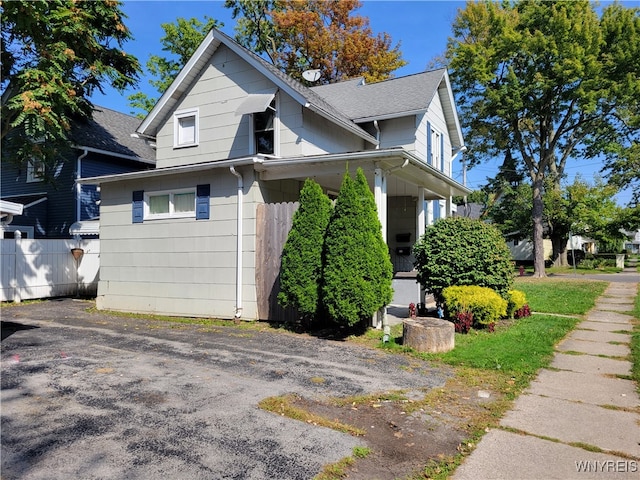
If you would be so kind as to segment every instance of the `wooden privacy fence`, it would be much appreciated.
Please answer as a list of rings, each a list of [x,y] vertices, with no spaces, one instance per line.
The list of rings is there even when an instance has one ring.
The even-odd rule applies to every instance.
[[[85,240],[57,239],[17,239],[0,239],[0,259],[1,281],[0,301],[15,301],[60,296],[81,295],[96,296],[98,283],[100,243],[98,239]],[[79,247],[84,251],[77,261],[71,250]]]
[[[282,251],[292,224],[292,218],[299,205],[298,201],[288,203],[266,204],[259,204],[257,208],[256,223],[256,290],[259,320],[288,321],[293,322],[297,320],[296,310],[292,309],[284,309],[277,303],[277,296],[280,289],[280,272]]]

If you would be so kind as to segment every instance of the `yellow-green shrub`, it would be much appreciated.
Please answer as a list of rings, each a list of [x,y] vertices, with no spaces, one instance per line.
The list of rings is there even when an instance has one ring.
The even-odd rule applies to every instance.
[[[470,286],[453,286],[443,289],[442,294],[448,315],[452,318],[459,312],[465,312],[472,313],[474,324],[488,325],[497,321],[501,318],[506,316],[507,312],[507,301],[501,297],[498,293],[488,287]]]
[[[508,295],[509,296],[508,300],[507,313],[509,318],[513,318],[516,311],[517,311],[523,307],[527,304],[526,297],[525,293],[521,291],[517,290],[509,290]]]

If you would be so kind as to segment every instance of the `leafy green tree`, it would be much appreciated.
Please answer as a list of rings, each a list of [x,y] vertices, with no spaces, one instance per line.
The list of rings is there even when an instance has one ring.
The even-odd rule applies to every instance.
[[[77,2],[70,0],[53,0],[49,1],[3,1],[0,6],[1,28],[1,86],[2,90],[1,109],[1,132],[3,157],[23,165],[36,159],[45,165],[45,178],[69,144],[68,136],[73,119],[90,116],[92,108],[89,98],[95,90],[101,91],[105,83],[119,90],[136,84],[140,68],[137,59],[122,50],[123,45],[133,37],[123,22],[124,15],[121,10],[121,2]]]
[[[209,31],[213,28],[221,28],[223,24],[205,15],[204,22],[194,18],[189,19],[179,18],[173,23],[165,23],[161,25],[165,34],[160,40],[162,47],[162,51],[169,53],[168,58],[157,55],[151,55],[146,65],[148,72],[154,77],[148,81],[156,90],[160,94],[164,93],[199,46]],[[138,92],[128,97],[131,106],[142,111],[138,116],[142,117],[152,110],[157,100],[142,92]]]
[[[590,185],[578,176],[572,185],[567,186],[565,198],[567,217],[566,221],[572,233],[589,237],[596,241],[599,251],[613,253],[619,251],[626,236],[621,230],[626,218],[625,209],[618,206],[614,199],[618,189],[614,186],[605,184],[601,179],[596,178],[594,185]],[[566,251],[561,252],[566,256]]]
[[[247,48],[261,54],[265,53],[275,66],[292,77],[303,81],[302,72],[311,69],[320,69],[319,83],[330,83],[363,75],[367,81],[379,81],[390,77],[392,72],[406,64],[402,57],[399,45],[393,46],[389,35],[385,33],[374,35],[367,18],[354,13],[362,4],[357,0],[326,1],[321,0],[287,1],[278,0],[263,2],[252,0],[227,0],[224,5],[232,9],[234,18],[238,18],[236,29],[236,39]]]
[[[555,188],[559,188],[568,159],[592,159],[604,154],[623,163],[637,161],[638,123],[638,98],[640,91],[640,9],[623,7],[618,4],[606,6],[600,19],[592,3],[586,0],[548,1],[523,0],[516,2],[469,2],[456,18],[448,48],[453,87],[460,101],[461,117],[472,163],[492,158],[509,149],[528,174],[532,189],[532,215],[535,276],[544,276],[543,226],[545,181],[551,180]]]
[[[324,240],[332,209],[331,201],[323,192],[320,186],[313,179],[307,179],[300,193],[299,207],[293,217],[293,223],[282,252],[280,276],[280,292],[277,299],[281,305],[295,307],[305,322],[310,322],[317,318],[322,309],[320,300],[322,273]]]
[[[359,169],[355,182],[347,172],[344,177],[328,228],[325,240],[325,262],[323,276],[323,301],[328,314],[336,323],[346,326],[354,326],[370,320],[376,311],[391,301],[392,295],[391,284],[392,268],[386,244],[382,249],[381,226],[376,213],[373,195],[366,184],[363,172]]]
[[[432,292],[438,302],[442,303],[442,292],[444,288],[452,286],[479,286],[493,289],[506,299],[513,283],[514,270],[510,252],[500,231],[494,226],[481,221],[462,217],[450,217],[438,220],[432,225],[426,228],[425,232],[414,247],[415,265],[418,273],[417,279],[426,290]]]
[[[261,55],[267,55],[271,63],[275,65],[278,53],[281,49],[282,43],[271,19],[271,14],[282,10],[284,2],[277,0],[225,0],[224,7],[232,9],[232,18],[236,19],[235,29],[236,33],[236,40],[247,49]]]

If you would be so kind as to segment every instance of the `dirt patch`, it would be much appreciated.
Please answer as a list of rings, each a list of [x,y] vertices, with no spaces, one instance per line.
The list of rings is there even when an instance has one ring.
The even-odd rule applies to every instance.
[[[330,420],[351,425],[366,432],[362,437],[362,444],[372,450],[366,458],[357,459],[354,464],[346,469],[346,478],[354,480],[392,480],[410,478],[421,478],[425,466],[432,460],[438,461],[468,450],[474,446],[467,443],[474,430],[489,422],[491,406],[497,399],[495,393],[475,387],[469,387],[453,378],[446,387],[429,392],[413,391],[404,400],[392,400],[370,399],[364,402],[356,401],[352,403],[340,404],[328,401],[313,400],[296,396],[292,400],[292,406],[302,409]]]

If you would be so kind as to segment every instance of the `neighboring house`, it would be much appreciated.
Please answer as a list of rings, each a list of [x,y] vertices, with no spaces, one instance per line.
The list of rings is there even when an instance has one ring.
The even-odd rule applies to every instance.
[[[627,253],[632,254],[636,254],[640,253],[640,230],[633,232],[626,232],[628,239],[624,243],[624,248]]]
[[[293,205],[306,178],[314,178],[330,196],[337,195],[344,173],[362,167],[374,192],[384,237],[389,244],[396,272],[413,270],[410,248],[428,223],[453,211],[451,196],[471,193],[451,177],[452,163],[464,144],[447,71],[442,69],[366,85],[360,79],[308,89],[214,28],[139,127],[136,134],[157,143],[156,169],[80,180],[81,185],[100,185],[102,198],[100,208],[101,267],[97,306],[104,309],[225,318],[262,319],[278,317],[275,299],[282,244],[287,236]],[[414,274],[407,287],[415,293],[411,301],[420,301]]]
[[[73,126],[70,136],[73,146],[71,156],[61,159],[54,174],[55,180],[51,185],[41,179],[41,164],[30,164],[22,169],[6,161],[2,162],[1,187],[2,200],[24,205],[20,216],[15,217],[10,225],[5,223],[1,226],[3,238],[11,238],[15,230],[20,230],[24,238],[67,238],[71,236],[69,229],[74,223],[97,218],[99,213],[99,193],[96,186],[75,184],[76,179],[106,174],[122,173],[152,168],[155,164],[155,150],[144,140],[130,135],[141,122],[137,118],[101,107],[96,107],[90,120],[77,121]],[[85,234],[89,232],[88,225],[78,224]]]

